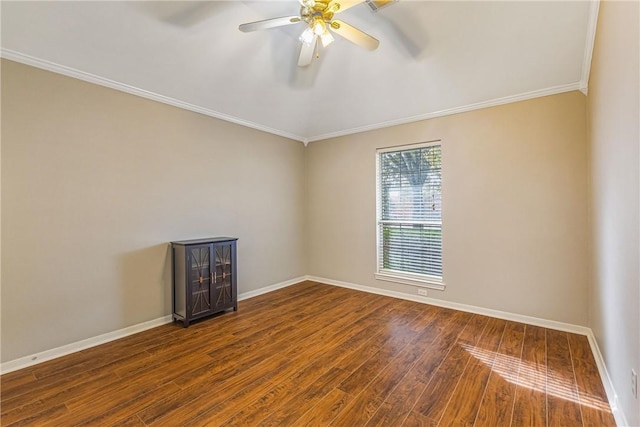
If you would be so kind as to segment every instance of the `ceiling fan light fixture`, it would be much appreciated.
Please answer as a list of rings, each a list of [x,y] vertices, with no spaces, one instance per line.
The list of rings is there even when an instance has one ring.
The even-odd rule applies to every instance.
[[[312,27],[307,27],[303,32],[299,38],[299,40],[308,46],[310,46],[313,42],[315,38],[315,36],[314,31],[310,28]]]
[[[328,45],[334,41],[334,38],[328,30],[326,30],[320,37],[323,47],[327,47]]]
[[[341,6],[338,2],[332,2],[327,8],[325,12],[326,13],[331,13],[331,14],[335,13],[339,11]]]
[[[326,24],[325,23],[321,17],[315,17],[312,25],[313,31],[317,36],[321,36],[325,33],[327,32]]]
[[[302,44],[298,61],[298,65],[302,67],[308,66],[311,62],[314,54],[319,48],[319,43],[326,47],[334,41],[333,32],[354,44],[368,50],[373,50],[378,47],[379,41],[360,30],[340,20],[334,20],[334,13],[342,11],[362,2],[377,1],[376,6],[398,0],[298,0],[301,6],[298,16],[281,17],[240,24],[239,31],[250,32],[263,29],[274,28],[304,22],[307,26],[298,38]]]

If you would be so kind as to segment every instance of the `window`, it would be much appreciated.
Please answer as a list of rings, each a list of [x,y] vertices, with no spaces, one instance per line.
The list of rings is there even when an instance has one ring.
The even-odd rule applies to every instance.
[[[396,282],[440,289],[444,289],[442,278],[442,201],[441,148],[440,141],[406,146],[381,149],[377,150],[377,225],[378,265],[376,278]]]

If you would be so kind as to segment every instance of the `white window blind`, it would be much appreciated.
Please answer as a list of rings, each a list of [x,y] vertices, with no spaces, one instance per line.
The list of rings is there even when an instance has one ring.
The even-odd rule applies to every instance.
[[[418,281],[442,283],[442,200],[441,147],[439,143],[428,143],[418,145],[378,150],[378,219],[378,273]]]

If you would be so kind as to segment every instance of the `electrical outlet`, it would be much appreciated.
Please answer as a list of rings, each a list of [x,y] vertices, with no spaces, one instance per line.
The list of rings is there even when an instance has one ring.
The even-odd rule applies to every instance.
[[[637,399],[637,373],[632,368],[631,373],[631,388],[633,396]]]
[[[418,295],[425,296],[427,296],[427,290],[425,289],[418,289]]]

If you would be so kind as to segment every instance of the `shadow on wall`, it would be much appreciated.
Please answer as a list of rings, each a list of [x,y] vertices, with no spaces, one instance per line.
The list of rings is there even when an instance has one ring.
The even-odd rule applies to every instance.
[[[165,243],[125,253],[120,256],[120,279],[119,290],[121,298],[121,309],[120,318],[128,326],[157,319],[170,314],[172,309],[171,248],[169,244]]]

